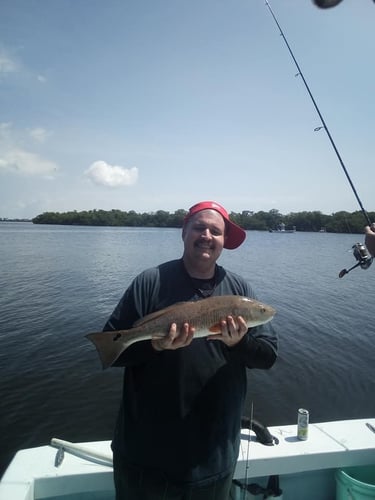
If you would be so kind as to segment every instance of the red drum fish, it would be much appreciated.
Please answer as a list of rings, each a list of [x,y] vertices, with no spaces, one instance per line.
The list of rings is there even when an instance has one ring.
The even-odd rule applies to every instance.
[[[172,323],[176,323],[178,331],[186,323],[195,328],[194,338],[205,337],[221,333],[220,321],[229,316],[235,317],[240,316],[244,319],[249,328],[264,324],[272,319],[276,311],[270,306],[248,297],[233,295],[226,296],[216,296],[197,301],[181,302],[152,313],[135,322],[132,328],[124,330],[90,333],[85,336],[94,343],[102,362],[103,368],[111,366],[123,352],[128,347],[135,342],[157,338],[162,338],[168,335]]]

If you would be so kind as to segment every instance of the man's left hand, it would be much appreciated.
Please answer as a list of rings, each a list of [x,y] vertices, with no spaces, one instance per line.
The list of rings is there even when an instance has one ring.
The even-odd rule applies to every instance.
[[[244,336],[247,332],[248,328],[242,316],[238,316],[234,318],[233,316],[229,316],[225,320],[220,321],[221,329],[221,333],[214,335],[208,337],[208,340],[220,340],[225,343],[229,348],[239,343]]]

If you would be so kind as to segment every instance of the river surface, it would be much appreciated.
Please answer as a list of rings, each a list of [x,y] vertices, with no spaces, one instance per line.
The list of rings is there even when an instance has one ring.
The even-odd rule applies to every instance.
[[[0,386],[1,409],[0,420],[0,475],[18,449],[47,444],[54,437],[74,441],[111,439],[121,394],[122,368],[102,370],[94,346],[84,338],[85,333],[100,330],[133,277],[145,268],[182,255],[180,229],[45,226],[22,223],[2,222],[0,226],[0,365],[1,369]],[[271,370],[250,372],[247,411],[267,425],[295,424],[299,407],[310,409],[310,422],[375,417],[375,324],[373,316],[375,280],[375,263],[369,270],[355,269],[342,279],[338,278],[339,270],[356,264],[351,252],[352,244],[364,240],[360,235],[317,233],[300,233],[284,234],[249,231],[245,243],[235,251],[224,250],[218,263],[243,276],[251,282],[259,298],[278,309],[273,321],[280,338],[279,359]]]

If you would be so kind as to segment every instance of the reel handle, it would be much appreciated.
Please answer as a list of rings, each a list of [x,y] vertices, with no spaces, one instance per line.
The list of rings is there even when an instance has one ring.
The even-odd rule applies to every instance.
[[[352,270],[359,266],[360,266],[361,263],[359,262],[353,266],[347,270],[348,269],[345,269],[341,270],[339,274],[339,278],[341,278],[345,276],[347,274]]]

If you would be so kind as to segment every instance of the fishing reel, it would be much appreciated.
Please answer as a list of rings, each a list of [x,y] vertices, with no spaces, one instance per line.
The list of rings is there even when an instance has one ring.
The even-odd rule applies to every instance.
[[[313,0],[313,3],[320,8],[324,8],[322,9],[334,7],[338,5],[343,0]]]
[[[352,246],[353,251],[353,255],[358,262],[353,266],[347,270],[347,269],[341,270],[339,274],[339,278],[341,278],[347,274],[352,270],[359,266],[363,269],[368,269],[372,262],[373,258],[365,245],[360,243],[356,243],[356,244]]]

